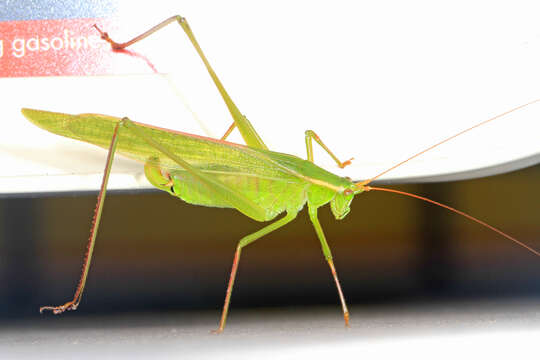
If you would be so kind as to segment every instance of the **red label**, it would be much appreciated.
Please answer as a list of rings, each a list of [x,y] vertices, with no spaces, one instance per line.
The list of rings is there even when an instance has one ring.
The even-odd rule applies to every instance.
[[[81,75],[93,75],[139,73],[146,73],[152,70],[141,60],[136,61],[130,56],[113,52],[108,43],[100,39],[100,33],[92,26],[95,24],[105,31],[114,31],[112,21],[101,18],[96,19],[74,19],[18,21],[0,22],[0,77],[58,76]]]

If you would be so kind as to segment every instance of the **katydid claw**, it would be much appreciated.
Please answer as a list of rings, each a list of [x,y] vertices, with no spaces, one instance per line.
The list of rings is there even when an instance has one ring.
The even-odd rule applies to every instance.
[[[349,165],[351,164],[352,160],[354,160],[354,157],[353,157],[349,159],[339,165],[340,168],[344,168]]]
[[[123,45],[122,47],[121,44],[119,44],[112,40],[107,32],[103,31],[95,24],[93,26],[100,34],[100,38],[110,44],[113,50],[119,50],[123,49]]]

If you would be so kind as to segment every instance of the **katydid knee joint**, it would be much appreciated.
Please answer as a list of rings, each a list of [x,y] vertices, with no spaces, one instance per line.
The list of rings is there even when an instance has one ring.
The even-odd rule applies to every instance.
[[[168,192],[172,195],[176,195],[173,189],[173,184],[171,184],[172,179],[167,175],[163,174],[161,167],[159,165],[159,159],[156,157],[149,159],[144,165],[144,172],[147,179],[152,185],[161,190]]]

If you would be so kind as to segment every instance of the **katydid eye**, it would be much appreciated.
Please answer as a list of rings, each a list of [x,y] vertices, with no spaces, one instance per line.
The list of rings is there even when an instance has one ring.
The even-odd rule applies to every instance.
[[[347,196],[352,194],[354,192],[350,189],[345,189],[343,193],[345,194],[343,195],[347,195]]]

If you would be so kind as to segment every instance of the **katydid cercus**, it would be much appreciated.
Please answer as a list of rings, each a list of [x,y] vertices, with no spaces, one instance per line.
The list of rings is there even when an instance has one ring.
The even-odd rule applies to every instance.
[[[331,252],[317,217],[318,208],[329,203],[333,214],[337,220],[344,218],[350,210],[350,204],[355,195],[373,190],[392,192],[417,198],[448,209],[462,215],[492,230],[524,247],[536,255],[540,253],[501,231],[467,214],[424,197],[395,190],[370,186],[371,182],[391,170],[435,147],[461,134],[540,100],[535,100],[484,121],[442,141],[367,180],[357,182],[333,174],[314,164],[312,142],[316,141],[342,169],[353,159],[341,162],[312,130],[306,131],[307,161],[292,155],[270,151],[245,116],[241,114],[216,75],[202,51],[185,18],[178,16],[173,16],[142,34],[125,43],[115,43],[107,34],[96,27],[103,39],[110,43],[114,50],[120,50],[143,39],[170,23],[176,22],[182,27],[204,64],[228,108],[234,121],[221,140],[158,128],[134,122],[128,119],[95,114],[72,115],[27,109],[21,110],[25,117],[38,126],[53,133],[90,143],[108,149],[108,154],[81,277],[72,300],[60,306],[43,306],[39,311],[50,310],[56,314],[76,309],[80,302],[89,270],[106,193],[107,183],[115,152],[144,163],[145,175],[152,185],[191,204],[237,209],[245,215],[257,221],[270,221],[280,214],[285,213],[280,219],[241,239],[237,245],[219,326],[216,332],[222,332],[225,326],[230,300],[242,249],[262,237],[292,221],[307,202],[309,216],[321,244],[323,253],[333,275],[342,307],[345,323],[348,327],[349,313],[334,265]],[[224,140],[236,126],[247,145],[235,144]]]

